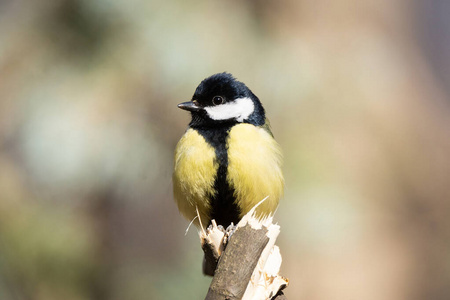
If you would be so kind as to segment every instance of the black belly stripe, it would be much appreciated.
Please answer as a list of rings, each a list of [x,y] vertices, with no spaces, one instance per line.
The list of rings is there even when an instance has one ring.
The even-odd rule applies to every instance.
[[[210,213],[210,218],[215,220],[217,224],[226,227],[232,223],[236,224],[239,220],[240,210],[235,202],[234,191],[227,182],[227,171],[228,163],[227,146],[226,141],[232,125],[227,126],[202,128],[192,128],[198,131],[215,150],[216,154],[216,160],[219,165],[214,183],[215,195],[211,195],[210,201],[212,209]]]

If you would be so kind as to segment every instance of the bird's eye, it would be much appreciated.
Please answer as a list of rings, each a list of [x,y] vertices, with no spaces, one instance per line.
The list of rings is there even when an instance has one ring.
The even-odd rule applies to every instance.
[[[220,96],[214,96],[212,99],[212,104],[215,105],[219,105],[224,103],[224,98]]]

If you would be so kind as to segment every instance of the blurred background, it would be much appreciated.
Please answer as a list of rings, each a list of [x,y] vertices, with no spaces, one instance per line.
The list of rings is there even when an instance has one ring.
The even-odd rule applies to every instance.
[[[202,253],[194,227],[185,235],[188,222],[180,216],[172,198],[171,178],[174,147],[189,123],[189,115],[175,106],[190,99],[199,81],[214,73],[228,71],[247,84],[264,103],[274,133],[285,152],[286,191],[276,216],[282,230],[278,241],[283,257],[282,274],[291,280],[286,292],[288,299],[433,300],[448,299],[450,292],[450,16],[450,2],[443,0],[417,1],[398,0],[282,1],[251,0],[247,1],[67,0],[1,0],[0,5],[0,299],[35,300],[138,299],[204,299],[211,279],[201,274]]]

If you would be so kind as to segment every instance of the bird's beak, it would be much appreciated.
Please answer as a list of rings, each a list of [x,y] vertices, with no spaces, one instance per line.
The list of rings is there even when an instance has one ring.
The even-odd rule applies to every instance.
[[[178,108],[189,111],[193,112],[201,110],[201,108],[196,102],[192,101],[187,101],[189,102],[185,102],[178,104]]]

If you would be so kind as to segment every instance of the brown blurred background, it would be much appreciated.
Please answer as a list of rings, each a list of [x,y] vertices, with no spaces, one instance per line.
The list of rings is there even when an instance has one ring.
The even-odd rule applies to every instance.
[[[228,71],[247,84],[264,103],[276,137],[285,151],[286,194],[275,217],[283,229],[278,241],[284,258],[282,273],[292,281],[285,293],[289,299],[326,300],[389,300],[450,299],[450,1],[410,1],[402,0],[278,1],[242,1],[42,0],[38,1],[2,0],[0,4],[0,299],[35,300],[138,299],[203,299],[211,279],[200,274],[202,254],[195,229],[184,235],[188,222],[179,215],[171,194],[172,153],[189,120],[188,114],[176,108],[177,103],[189,100],[200,80],[214,73]]]

